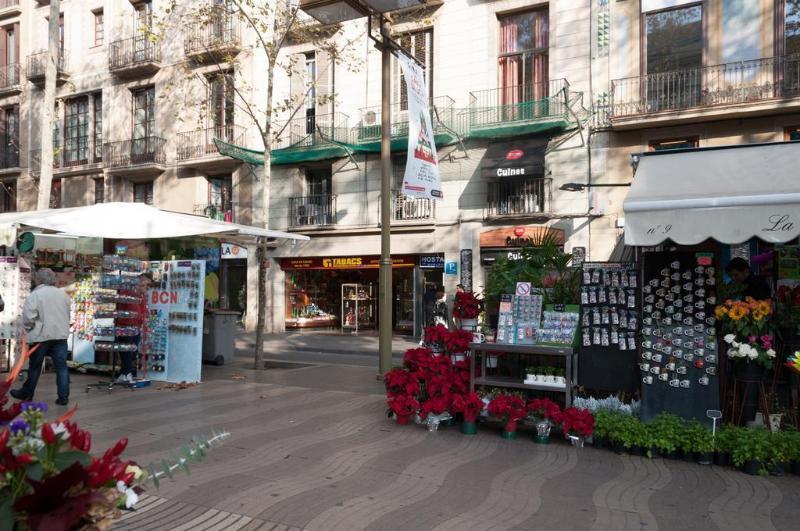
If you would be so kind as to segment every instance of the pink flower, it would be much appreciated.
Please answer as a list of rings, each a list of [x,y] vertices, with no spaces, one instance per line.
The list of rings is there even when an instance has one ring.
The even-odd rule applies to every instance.
[[[765,334],[760,337],[763,348],[768,349],[772,348],[773,344],[772,343],[772,339],[769,335]]]
[[[757,338],[756,337],[755,335],[750,335],[752,336],[748,336],[748,342],[752,344],[753,343],[755,343]]]

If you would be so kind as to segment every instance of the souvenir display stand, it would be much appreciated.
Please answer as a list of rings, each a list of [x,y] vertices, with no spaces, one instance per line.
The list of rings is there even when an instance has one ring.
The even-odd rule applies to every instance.
[[[341,313],[342,332],[349,331],[353,334],[358,334],[359,330],[363,328],[374,328],[376,315],[372,284],[342,284],[341,289],[342,294]]]
[[[586,262],[582,265],[581,278],[581,321],[582,339],[580,349],[580,372],[577,379],[581,386],[593,390],[619,392],[634,392],[639,386],[637,375],[637,350],[639,339],[640,309],[638,303],[639,284],[638,273],[635,263],[610,263]]]
[[[643,254],[643,299],[642,340],[639,363],[642,398],[641,418],[646,421],[665,411],[686,418],[692,418],[708,423],[707,410],[718,410],[720,406],[718,348],[714,317],[716,280],[713,256],[708,253],[653,252]]]
[[[0,313],[0,370],[7,373],[15,361],[14,357],[18,349],[18,341],[20,340],[22,331],[20,327],[22,307],[31,289],[31,269],[24,260],[19,260],[15,257],[0,257],[0,283],[3,287],[2,294],[5,308]]]

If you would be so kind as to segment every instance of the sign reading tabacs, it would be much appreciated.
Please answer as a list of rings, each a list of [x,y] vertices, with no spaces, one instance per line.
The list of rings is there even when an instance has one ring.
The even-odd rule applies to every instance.
[[[355,256],[353,257],[319,257],[297,258],[281,258],[280,262],[282,270],[295,270],[299,269],[314,270],[333,270],[356,269],[376,269],[380,267],[380,256]],[[415,267],[417,264],[417,257],[413,255],[392,256],[393,268],[410,267]]]
[[[488,231],[480,234],[480,247],[485,248],[517,248],[536,244],[544,234],[552,234],[560,245],[564,244],[565,239],[564,230],[541,226],[525,227],[527,226],[516,226],[518,227],[502,228]]]

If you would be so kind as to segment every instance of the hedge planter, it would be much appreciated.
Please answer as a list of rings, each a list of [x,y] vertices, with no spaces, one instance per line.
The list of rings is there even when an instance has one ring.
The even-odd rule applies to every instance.
[[[614,442],[612,447],[614,452],[621,455],[626,453],[626,449],[623,443],[621,442]]]
[[[714,465],[724,467],[730,466],[731,461],[730,460],[730,453],[716,452],[714,456]]]
[[[651,446],[649,450],[648,455],[650,458],[657,458],[662,456],[661,451],[656,447],[655,446]]]
[[[461,424],[461,428],[460,430],[462,434],[467,435],[473,435],[477,434],[477,426],[475,422],[468,422],[466,421]]]
[[[705,465],[711,465],[714,460],[714,452],[703,452],[696,454],[696,460],[698,464]]]
[[[758,475],[760,471],[761,467],[760,461],[756,460],[746,460],[742,468],[742,471],[750,475]]]

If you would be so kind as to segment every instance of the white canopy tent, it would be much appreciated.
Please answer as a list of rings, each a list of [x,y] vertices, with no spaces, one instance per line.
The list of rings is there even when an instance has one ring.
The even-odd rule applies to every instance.
[[[219,221],[193,215],[166,211],[140,203],[103,203],[89,206],[38,211],[5,213],[0,215],[0,226],[37,229],[76,236],[112,239],[151,239],[193,236],[210,236],[252,239],[259,238],[294,240],[309,240],[308,236],[264,229],[255,227]]]
[[[656,246],[667,240],[684,245],[696,244],[711,238],[725,244],[739,244],[755,237],[774,243],[784,243],[798,237],[800,231],[800,142],[782,142],[642,154],[633,183],[623,207],[625,214],[625,244],[631,246]]]

